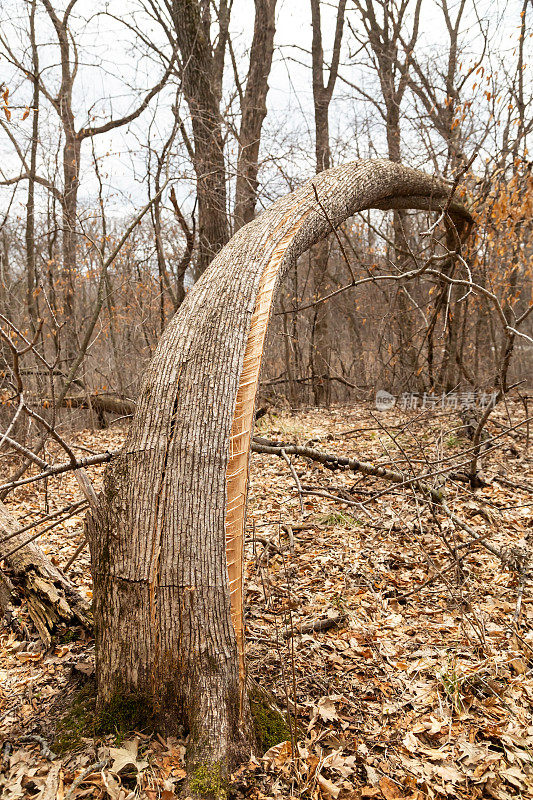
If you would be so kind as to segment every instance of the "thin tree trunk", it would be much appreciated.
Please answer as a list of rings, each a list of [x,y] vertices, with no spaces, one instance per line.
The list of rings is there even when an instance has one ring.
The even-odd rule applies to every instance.
[[[66,338],[64,349],[68,366],[75,360],[77,353],[77,342],[75,316],[74,283],[77,271],[77,235],[76,230],[77,200],[79,181],[80,151],[80,143],[73,130],[66,125],[65,130],[66,139],[63,154],[64,189],[62,197],[62,219],[63,223],[62,244],[63,267],[62,271],[63,291],[63,318],[66,324],[64,329]]]
[[[255,11],[254,34],[250,54],[249,69],[243,103],[239,141],[235,201],[235,230],[254,219],[258,183],[257,179],[259,150],[262,125],[267,112],[266,101],[268,90],[268,79],[271,68],[274,46],[276,0],[255,0]]]
[[[357,162],[325,172],[275,204],[235,235],[188,295],[166,329],[144,379],[137,408],[123,452],[107,470],[99,509],[89,517],[88,530],[92,559],[99,706],[121,697],[139,698],[162,732],[175,732],[181,723],[189,733],[188,769],[192,773],[200,763],[225,773],[248,756],[253,739],[245,682],[242,574],[242,559],[250,444],[263,347],[274,295],[281,279],[295,259],[330,232],[330,225],[316,201],[315,190],[332,223],[337,226],[359,210],[371,207],[389,208],[401,203],[418,209],[445,202],[447,186],[423,174],[386,161]],[[451,214],[467,216],[459,204],[451,203]]]
[[[344,22],[346,0],[340,0],[338,7],[332,61],[327,84],[324,86],[322,33],[321,26],[320,0],[311,0],[312,30],[312,79],[314,106],[316,169],[317,174],[331,167],[331,156],[329,134],[329,107],[337,77]],[[313,324],[311,363],[312,367],[314,401],[316,405],[329,407],[331,400],[331,381],[323,378],[330,375],[331,334],[330,329],[330,307],[328,303],[323,303],[316,307]],[[326,239],[317,244],[313,250],[313,289],[315,298],[327,291],[327,272],[329,253],[329,247]]]
[[[197,182],[198,224],[198,247],[197,276],[201,275],[214,257],[228,241],[229,235],[225,163],[219,103],[222,89],[223,62],[227,35],[227,18],[223,15],[218,45],[213,52],[210,40],[209,19],[202,17],[199,0],[177,0],[173,5],[173,22],[175,35],[179,46],[183,65],[182,76],[182,88],[189,107],[194,141],[194,166]]]
[[[32,134],[30,152],[30,167],[28,185],[26,222],[25,234],[27,283],[27,300],[28,312],[33,332],[37,330],[39,313],[35,294],[36,286],[35,239],[35,179],[37,167],[37,153],[39,126],[39,109],[40,93],[38,81],[39,62],[35,36],[35,20],[36,0],[32,0],[30,15],[30,36],[32,51],[33,90],[32,99]]]

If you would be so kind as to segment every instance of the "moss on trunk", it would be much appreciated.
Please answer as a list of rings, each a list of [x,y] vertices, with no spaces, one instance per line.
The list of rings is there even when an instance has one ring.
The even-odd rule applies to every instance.
[[[224,763],[218,762],[211,764],[200,764],[194,770],[189,780],[189,789],[192,794],[200,798],[209,798],[209,800],[224,800],[227,796],[229,783],[227,776],[227,769]]]
[[[286,715],[279,710],[271,694],[254,682],[248,686],[248,693],[255,734],[258,748],[262,754],[275,745],[291,739],[291,728]]]

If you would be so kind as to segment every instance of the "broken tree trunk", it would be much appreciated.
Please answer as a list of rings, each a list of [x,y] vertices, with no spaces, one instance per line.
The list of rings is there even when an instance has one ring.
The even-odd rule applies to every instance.
[[[106,413],[118,415],[125,417],[131,416],[134,412],[135,408],[135,402],[129,399],[118,397],[115,395],[92,393],[94,394],[73,395],[67,396],[62,399],[60,405],[66,408],[80,408],[95,412],[102,427],[106,427],[105,418]],[[41,398],[40,402],[43,407],[53,407],[56,401],[52,398]]]
[[[470,216],[456,201],[448,202],[449,186],[422,173],[383,160],[354,162],[322,173],[239,230],[192,289],[166,330],[145,376],[125,449],[107,469],[99,508],[89,516],[88,533],[92,558],[99,704],[136,697],[163,732],[172,733],[182,724],[189,735],[188,768],[191,774],[200,764],[224,773],[249,756],[253,735],[245,684],[242,578],[243,542],[250,445],[262,353],[273,299],[281,278],[295,259],[354,213],[367,208],[446,208],[462,227]]]
[[[103,394],[92,394],[88,395],[79,395],[67,396],[63,399],[61,404],[63,407],[92,409],[96,412],[103,412],[125,416],[133,414],[135,407],[135,403],[131,400],[113,395]],[[49,405],[53,405],[53,400],[47,401]]]
[[[18,521],[0,501],[0,561],[4,561],[9,577],[3,575],[2,607],[8,607],[8,592],[12,590],[22,593],[27,602],[29,614],[45,646],[49,648],[54,630],[58,624],[74,623],[90,626],[90,611],[88,602],[78,593],[77,589],[34,542],[24,544],[25,539],[24,535],[13,535],[20,527]]]

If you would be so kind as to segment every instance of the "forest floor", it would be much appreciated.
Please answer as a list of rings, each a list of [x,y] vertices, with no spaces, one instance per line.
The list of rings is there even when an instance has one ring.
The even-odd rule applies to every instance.
[[[483,540],[468,546],[469,535],[411,485],[401,487],[348,471],[332,471],[302,458],[291,459],[305,493],[300,496],[287,463],[280,457],[254,454],[249,505],[246,577],[247,652],[250,675],[273,693],[298,727],[280,741],[272,740],[265,756],[252,759],[236,776],[229,796],[256,798],[385,798],[533,798],[533,575],[526,559],[533,540],[533,454],[523,425],[499,437],[481,465],[488,485],[471,492],[466,483],[449,476],[446,486],[449,508]],[[92,683],[94,643],[76,632],[66,631],[50,651],[44,653],[22,605],[17,612],[27,631],[24,639],[5,627],[0,633],[0,736],[3,740],[0,794],[5,799],[73,800],[87,798],[169,800],[180,792],[185,743],[139,731],[96,737],[92,729],[87,687]],[[257,435],[302,445],[312,439],[314,447],[405,472],[440,472],[443,464],[457,473],[467,460],[471,442],[464,436],[457,413],[376,412],[369,403],[325,412],[270,413],[258,422]],[[8,506],[23,525],[81,498],[72,472],[48,481],[26,485],[9,495]],[[74,516],[37,540],[57,565],[64,566],[82,539],[83,516]],[[70,436],[75,445],[99,452],[120,447],[126,430],[113,428],[106,431],[81,431]],[[519,402],[494,411],[487,430],[496,436],[526,418]],[[84,549],[69,572],[86,597],[92,596],[89,557]],[[103,467],[88,470],[98,485]],[[483,541],[503,555],[503,559],[484,548]]]

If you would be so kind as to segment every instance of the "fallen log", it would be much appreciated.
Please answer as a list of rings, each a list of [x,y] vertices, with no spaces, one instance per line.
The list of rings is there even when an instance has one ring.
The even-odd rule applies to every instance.
[[[284,631],[283,636],[286,639],[295,636],[317,632],[323,632],[341,623],[347,619],[347,614],[344,612],[339,612],[331,616],[326,618],[314,620],[294,628]]]
[[[89,604],[79,593],[74,585],[51,561],[35,542],[25,543],[23,534],[14,535],[20,526],[16,519],[0,501],[0,561],[4,561],[6,575],[3,581],[2,606],[8,607],[8,591],[20,593],[26,600],[29,614],[45,647],[50,647],[53,634],[58,624],[73,623],[87,627],[91,627],[91,616]]]
[[[87,394],[66,396],[61,403],[62,407],[91,409],[98,413],[109,413],[126,416],[133,414],[135,409],[135,404],[132,400],[125,398],[121,398],[114,395],[93,393]],[[52,405],[52,400],[46,400],[42,402]]]

